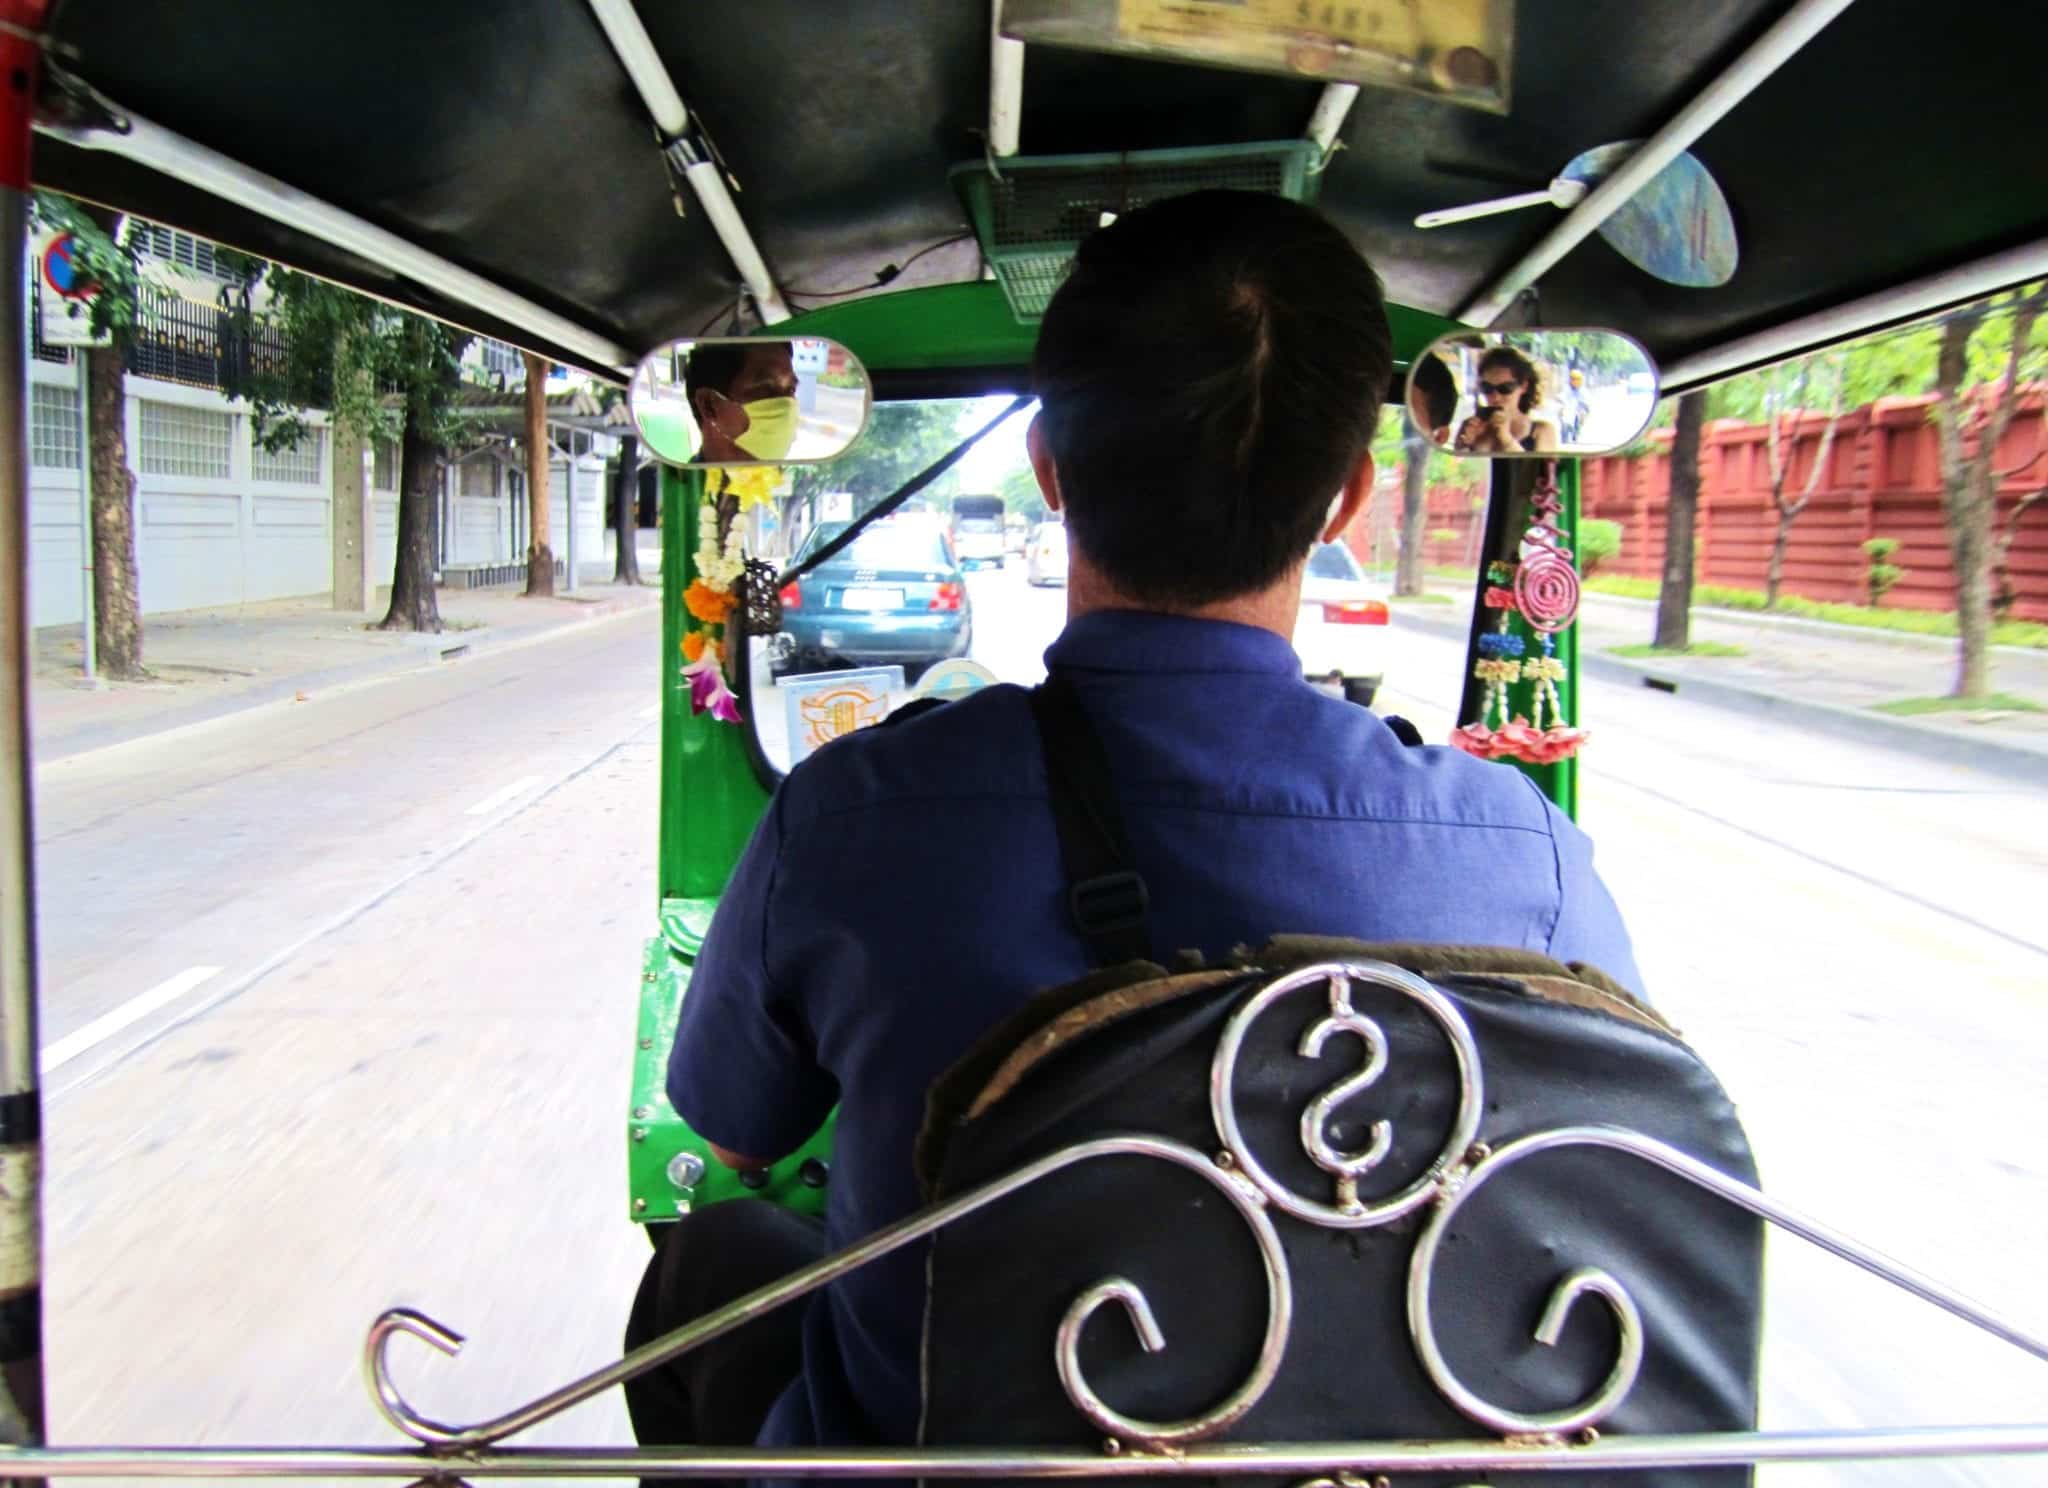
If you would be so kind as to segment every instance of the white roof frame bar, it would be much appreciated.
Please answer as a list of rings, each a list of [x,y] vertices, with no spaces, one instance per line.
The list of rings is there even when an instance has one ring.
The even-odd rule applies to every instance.
[[[990,155],[1006,159],[1019,153],[1025,43],[1002,35],[1002,0],[991,0],[991,77],[987,142]]]
[[[749,292],[764,323],[773,324],[790,318],[791,313],[729,191],[722,170],[693,143],[690,115],[630,0],[588,0],[601,27],[654,122],[662,148],[690,186]]]
[[[1324,86],[1306,131],[1306,136],[1317,145],[1326,165],[1347,117],[1359,93],[1359,85],[1351,83],[1331,83]]]
[[[1477,326],[1491,325],[1517,297],[1593,232],[1661,170],[1730,111],[1854,1],[1850,0],[1796,0],[1795,4],[1722,73],[1551,229],[1528,253],[1458,311],[1458,320]]]
[[[1903,322],[2031,280],[2048,277],[2048,237],[1753,333],[1686,356],[1664,370],[1664,386],[1670,391],[1682,391],[1740,371]]]
[[[425,287],[601,367],[629,370],[637,359],[620,344],[382,228],[196,142],[122,109],[126,130],[37,119],[35,130],[75,147],[114,154],[197,187],[214,196],[358,256],[386,266]]]

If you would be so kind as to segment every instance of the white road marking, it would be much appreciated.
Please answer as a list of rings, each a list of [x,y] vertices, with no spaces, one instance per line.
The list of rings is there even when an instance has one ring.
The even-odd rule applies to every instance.
[[[474,816],[488,815],[517,797],[530,791],[541,784],[541,776],[528,776],[511,783],[467,808],[466,814]]]
[[[179,973],[84,1026],[43,1047],[40,1053],[40,1069],[46,1075],[79,1055],[188,993],[221,972],[219,966],[196,966]]]
[[[662,705],[657,704],[642,709],[637,716],[642,720],[652,720],[658,718],[662,711]]]

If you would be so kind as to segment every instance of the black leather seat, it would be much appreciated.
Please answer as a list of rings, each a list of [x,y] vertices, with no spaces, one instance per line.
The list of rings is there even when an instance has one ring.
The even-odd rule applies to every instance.
[[[1215,1157],[1224,1150],[1209,1096],[1216,1049],[1234,1015],[1277,976],[1323,962],[1387,962],[1423,976],[1468,1030],[1480,1073],[1476,1141],[1494,1151],[1529,1134],[1599,1124],[1662,1141],[1745,1183],[1756,1182],[1748,1145],[1726,1092],[1671,1028],[1595,971],[1520,952],[1288,938],[1241,958],[1242,965],[1174,975],[1135,964],[1042,995],[962,1060],[933,1090],[918,1165],[931,1197],[945,1199],[1075,1143],[1123,1132],[1151,1133]],[[1211,1179],[1154,1157],[1118,1154],[1077,1163],[946,1227],[933,1241],[926,1314],[924,1442],[942,1446],[1092,1447],[1105,1436],[1070,1400],[1054,1367],[1054,1338],[1074,1298],[1106,1277],[1128,1277],[1155,1308],[1165,1348],[1146,1355],[1121,1307],[1104,1306],[1082,1328],[1079,1357],[1088,1384],[1114,1409],[1142,1421],[1172,1422],[1207,1412],[1252,1374],[1268,1324],[1267,1290],[1252,1228]],[[1430,1272],[1430,1324],[1448,1374],[1497,1411],[1533,1417],[1595,1396],[1618,1357],[1617,1314],[1596,1295],[1579,1298],[1552,1347],[1531,1337],[1561,1278],[1584,1266],[1610,1273],[1640,1311],[1644,1351],[1638,1379],[1597,1429],[1632,1434],[1754,1429],[1761,1284],[1761,1221],[1632,1154],[1571,1145],[1499,1168],[1447,1218]],[[1359,1089],[1367,1045],[1332,1026],[1313,1057],[1302,1053],[1304,1034],[1333,1015],[1326,978],[1312,977],[1249,1023],[1230,1084],[1243,1150],[1225,1159],[1225,1172],[1247,1157],[1276,1184],[1319,1206],[1335,1203],[1336,1182],[1305,1150],[1303,1112],[1319,1095],[1342,1095],[1325,1130],[1332,1146],[1350,1153],[1372,1146],[1374,1122],[1390,1122],[1384,1159],[1357,1180],[1357,1201],[1368,1209],[1422,1180],[1426,1200],[1395,1221],[1361,1226],[1299,1218],[1268,1203],[1291,1277],[1294,1317],[1277,1375],[1247,1414],[1210,1440],[1232,1443],[1499,1437],[1509,1431],[1461,1411],[1427,1372],[1409,1321],[1410,1262],[1444,1186],[1428,1177],[1448,1143],[1453,1181],[1468,1152],[1453,1141],[1464,1082],[1444,1024],[1408,992],[1350,982],[1350,1005],[1384,1032],[1385,1070]],[[1700,1487],[1747,1482],[1747,1468],[1540,1474],[1541,1481]],[[1535,1474],[1409,1478],[1410,1482],[1537,1481]]]

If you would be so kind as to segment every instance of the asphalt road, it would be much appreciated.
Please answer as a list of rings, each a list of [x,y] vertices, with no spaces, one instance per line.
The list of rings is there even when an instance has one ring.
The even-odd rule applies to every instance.
[[[55,1440],[197,1442],[388,1441],[358,1379],[362,1330],[383,1306],[413,1304],[471,1337],[460,1360],[407,1349],[401,1380],[427,1412],[456,1421],[492,1414],[609,1359],[646,1246],[623,1218],[623,1120],[639,946],[653,924],[658,623],[645,612],[521,650],[51,764],[37,779],[46,1049],[66,1056],[48,1072],[48,1362]],[[2048,793],[1635,690],[1593,682],[1582,816],[1634,933],[1651,994],[1692,1036],[1738,1098],[1773,1192],[2048,1331],[2048,1163],[2038,1137],[2048,1110],[2048,937],[2037,908],[2048,852]],[[2039,1420],[2048,1370],[1785,1236],[1769,1247],[1768,1426]],[[1027,591],[1016,567],[973,577],[978,657],[1027,681],[1061,613],[1060,591]],[[1453,645],[1395,626],[1382,703],[1441,738],[1458,688]],[[2040,1481],[2039,1462],[1783,1470],[1788,1484],[2020,1484]],[[534,1442],[622,1443],[630,1439],[616,1398],[600,1398],[531,1435]]]

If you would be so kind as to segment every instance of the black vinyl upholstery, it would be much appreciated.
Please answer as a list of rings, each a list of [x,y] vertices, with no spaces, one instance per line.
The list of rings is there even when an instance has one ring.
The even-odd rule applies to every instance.
[[[1141,965],[1047,993],[935,1087],[919,1164],[935,1198],[949,1197],[1080,1140],[1139,1131],[1219,1152],[1208,1093],[1212,1054],[1228,1017],[1279,969],[1336,958],[1407,963],[1447,995],[1466,1019],[1479,1051],[1485,1091],[1478,1140],[1493,1147],[1532,1132],[1590,1123],[1625,1127],[1668,1143],[1749,1184],[1755,1169],[1732,1104],[1711,1073],[1673,1031],[1598,978],[1522,952],[1391,947],[1304,940],[1270,945],[1241,970],[1173,975]],[[1088,1447],[1102,1436],[1069,1402],[1054,1371],[1054,1332],[1076,1294],[1108,1275],[1129,1277],[1153,1303],[1167,1346],[1146,1356],[1119,1308],[1105,1307],[1086,1326],[1081,1355],[1090,1384],[1118,1411],[1162,1422],[1204,1413],[1250,1373],[1267,1318],[1256,1246],[1245,1223],[1203,1179],[1157,1159],[1117,1155],[1066,1169],[942,1230],[932,1244],[925,1336],[926,1444]],[[1635,1297],[1645,1323],[1646,1355],[1638,1382],[1600,1430],[1630,1434],[1753,1429],[1761,1281],[1761,1221],[1627,1153],[1573,1148],[1542,1153],[1500,1173],[1454,1217],[1434,1273],[1435,1330],[1452,1371],[1483,1399],[1522,1413],[1560,1408],[1593,1393],[1615,1360],[1616,1325],[1598,1297],[1580,1298],[1555,1348],[1530,1337],[1557,1280],[1580,1265],[1605,1268]],[[1405,1298],[1409,1261],[1426,1210],[1376,1229],[1327,1229],[1274,1211],[1293,1279],[1295,1318],[1281,1370],[1264,1398],[1219,1440],[1236,1443],[1489,1437],[1431,1385],[1409,1335]],[[1450,1133],[1459,1085],[1449,1046],[1434,1021],[1397,991],[1357,984],[1353,1004],[1384,1029],[1390,1058],[1382,1077],[1339,1109],[1330,1134],[1341,1148],[1362,1148],[1373,1120],[1392,1121],[1390,1154],[1359,1186],[1368,1204],[1426,1170]],[[1295,1045],[1329,1005],[1319,985],[1283,997],[1251,1026],[1234,1081],[1240,1126],[1254,1156],[1294,1192],[1329,1203],[1333,1182],[1301,1148],[1302,1108],[1361,1063],[1359,1040],[1335,1036],[1310,1060]],[[1725,1485],[1748,1481],[1746,1469],[1541,1475],[1546,1483]]]

